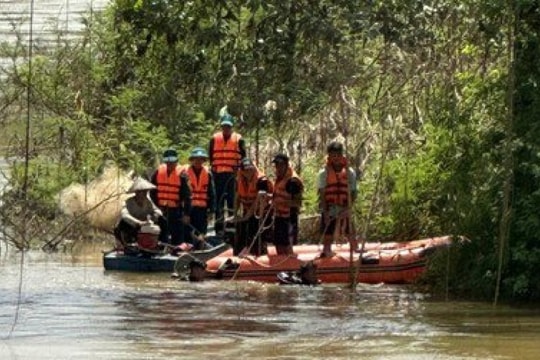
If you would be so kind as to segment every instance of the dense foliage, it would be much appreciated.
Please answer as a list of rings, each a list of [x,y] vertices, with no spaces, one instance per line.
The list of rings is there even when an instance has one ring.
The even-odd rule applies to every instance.
[[[42,204],[73,180],[86,181],[96,175],[106,160],[139,172],[155,165],[156,155],[170,143],[185,152],[195,145],[205,146],[216,124],[219,109],[226,103],[262,167],[268,167],[268,157],[277,150],[288,151],[310,186],[306,199],[304,213],[315,213],[314,175],[323,161],[325,143],[336,137],[345,142],[351,165],[361,174],[361,196],[355,209],[357,224],[371,238],[403,239],[452,233],[466,236],[470,241],[453,250],[439,263],[452,293],[470,297],[493,298],[500,274],[500,293],[503,299],[540,299],[540,277],[535,270],[539,260],[540,221],[537,209],[540,201],[538,155],[540,151],[538,92],[540,43],[539,5],[532,1],[443,1],[391,0],[362,2],[335,0],[278,0],[218,1],[116,0],[100,17],[91,17],[80,41],[64,43],[56,49],[34,57],[31,69],[27,62],[14,68],[1,89],[3,119],[22,119],[26,108],[25,89],[31,83],[31,108],[34,115],[29,190],[30,198]],[[15,192],[23,186],[22,173],[16,170],[12,181]],[[15,48],[4,47],[2,53],[14,56],[25,49],[25,43]],[[12,149],[23,149],[23,139],[14,139]]]

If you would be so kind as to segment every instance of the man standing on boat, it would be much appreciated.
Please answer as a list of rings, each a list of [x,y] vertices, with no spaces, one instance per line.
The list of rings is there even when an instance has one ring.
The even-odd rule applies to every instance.
[[[215,211],[215,191],[213,178],[211,173],[207,167],[203,165],[208,158],[207,152],[201,147],[194,148],[189,157],[190,165],[186,170],[191,187],[191,195],[192,193],[191,203],[190,222],[193,228],[201,234],[206,236],[208,225],[208,219],[214,215]],[[185,239],[189,241],[191,239]]]
[[[352,206],[357,196],[356,175],[353,169],[347,166],[347,160],[344,154],[344,149],[343,144],[333,141],[327,147],[327,155],[326,164],[323,169],[319,172],[318,181],[319,209],[321,213],[321,234],[323,237],[323,251],[321,256],[326,257],[332,256],[332,242],[339,237],[347,235],[351,235],[351,212]],[[356,247],[356,244],[351,241],[351,246]]]
[[[163,162],[153,174],[151,181],[156,187],[150,194],[151,198],[159,207],[163,211],[164,218],[160,223],[161,230],[159,242],[169,243],[173,245],[178,245],[184,241],[183,237],[184,225],[190,224],[191,198],[191,193],[188,175],[178,163],[178,155],[176,150],[171,148],[166,150],[163,155]]]
[[[114,234],[117,241],[117,249],[122,249],[127,245],[136,242],[138,233],[142,226],[151,224],[151,222],[157,222],[159,218],[163,215],[160,209],[152,202],[148,196],[149,190],[155,189],[157,186],[142,178],[137,178],[126,193],[134,193],[134,196],[128,198],[125,202],[122,208],[119,221],[114,230]]]
[[[274,244],[278,255],[294,255],[293,246],[297,241],[298,233],[298,217],[302,201],[303,187],[303,183],[301,179],[292,168],[289,163],[289,157],[284,154],[277,154],[272,161],[275,167],[275,174],[276,176],[274,188],[273,202],[274,212]]]
[[[241,218],[237,222],[235,240],[233,246],[233,251],[234,255],[239,255],[244,248],[251,254],[255,256],[265,255],[267,252],[266,239],[267,233],[264,229],[271,221],[268,215],[269,207],[269,201],[273,192],[273,187],[272,183],[266,176],[249,158],[244,158],[241,162],[240,168],[237,175],[237,194],[235,208],[237,211],[241,211]]]
[[[224,228],[224,213],[223,208],[225,204],[228,210],[228,215],[231,215],[234,204],[235,194],[235,174],[239,166],[240,160],[246,156],[245,143],[241,135],[233,130],[234,119],[230,114],[226,113],[220,118],[221,131],[214,134],[209,144],[209,157],[216,190],[216,214],[215,229],[216,233],[222,232]]]

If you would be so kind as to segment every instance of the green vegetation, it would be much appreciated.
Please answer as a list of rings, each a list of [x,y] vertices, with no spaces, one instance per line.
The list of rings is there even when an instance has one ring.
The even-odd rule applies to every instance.
[[[116,0],[102,15],[93,17],[81,39],[34,57],[30,74],[27,62],[15,67],[0,88],[2,118],[25,118],[27,89],[31,87],[32,135],[28,184],[21,169],[15,169],[11,190],[5,197],[25,198],[51,217],[54,194],[72,181],[87,181],[95,177],[107,160],[140,173],[155,165],[156,156],[171,143],[184,153],[196,145],[205,145],[217,125],[218,111],[225,103],[240,120],[238,126],[264,169],[272,152],[287,150],[309,185],[304,213],[316,213],[314,177],[323,160],[325,144],[336,137],[345,142],[351,166],[361,173],[361,195],[356,207],[356,225],[370,237],[400,239],[447,234],[463,235],[471,239],[437,264],[445,269],[451,293],[474,298],[540,299],[540,277],[535,270],[540,261],[540,223],[539,214],[540,94],[536,88],[540,78],[538,5],[532,1],[370,1],[216,1]],[[1,140],[19,154],[24,147],[23,138]],[[28,45],[19,43],[15,48],[3,47],[1,55],[8,58]]]

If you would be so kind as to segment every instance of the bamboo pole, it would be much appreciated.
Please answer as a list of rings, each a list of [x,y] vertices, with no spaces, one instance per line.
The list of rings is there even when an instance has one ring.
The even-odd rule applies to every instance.
[[[369,230],[372,218],[374,217],[375,206],[379,193],[383,175],[388,151],[389,153],[390,146],[385,146],[384,139],[385,141],[385,134],[384,129],[385,128],[381,127],[381,142],[382,146],[381,157],[381,161],[379,169],[376,180],[375,188],[372,196],[370,206],[363,231],[361,237],[362,237],[362,241],[359,252],[358,259],[356,263],[356,268],[354,272],[354,278],[351,284],[356,284],[358,282],[357,277],[361,267],[362,263],[362,258],[365,248],[365,244]]]
[[[508,3],[510,15],[509,22],[508,40],[507,42],[509,78],[507,92],[507,114],[505,124],[505,133],[507,134],[505,144],[505,157],[503,161],[503,168],[505,172],[503,188],[503,200],[499,225],[498,242],[498,262],[493,307],[497,306],[500,294],[500,287],[505,260],[505,249],[508,241],[510,228],[510,223],[512,212],[512,206],[511,206],[513,187],[513,180],[514,176],[513,171],[514,162],[512,144],[514,136],[513,130],[514,105],[513,96],[515,89],[515,37],[517,18],[517,13],[510,1]]]

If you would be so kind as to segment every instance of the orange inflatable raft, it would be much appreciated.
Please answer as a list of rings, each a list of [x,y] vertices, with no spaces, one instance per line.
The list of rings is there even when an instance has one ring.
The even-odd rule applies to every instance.
[[[249,256],[239,257],[233,256],[230,250],[206,262],[206,278],[261,281],[262,282],[276,282],[278,273],[287,272],[296,272],[305,264],[312,262],[317,266],[317,278],[324,283],[350,283],[354,277],[357,282],[368,283],[382,283],[397,284],[410,283],[416,280],[425,270],[429,256],[438,249],[449,246],[452,241],[452,236],[444,236],[399,243],[366,243],[360,260],[360,254],[358,250],[351,252],[348,245],[339,246],[334,245],[333,250],[336,255],[329,257],[320,257],[322,246],[312,245],[299,245],[294,248],[295,256],[276,255],[273,247],[269,247],[268,255],[257,257]]]

